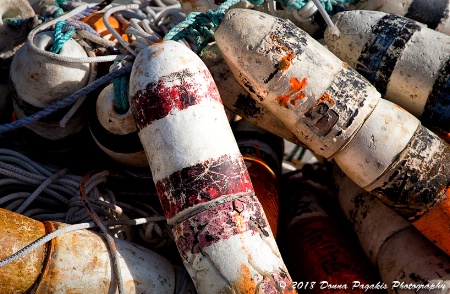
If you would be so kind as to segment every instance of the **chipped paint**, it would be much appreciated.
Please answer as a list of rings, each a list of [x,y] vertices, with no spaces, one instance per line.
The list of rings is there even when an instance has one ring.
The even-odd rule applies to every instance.
[[[174,173],[167,178],[161,180],[156,183],[156,189],[167,219],[172,218],[182,211],[186,209],[227,195],[239,193],[253,193],[253,187],[244,162],[241,156],[235,156],[225,155],[219,158],[211,159],[193,166],[184,168]]]
[[[200,253],[204,248],[233,236],[242,234],[249,231],[252,235],[259,234],[263,237],[269,235],[270,228],[269,227],[261,205],[255,196],[245,196],[232,201],[217,205],[208,210],[201,212],[177,225],[173,229],[179,251],[182,257],[186,260],[189,253],[194,254]],[[241,209],[234,209],[237,207]]]
[[[335,103],[330,94],[328,93],[324,93],[317,101],[318,103],[327,102],[328,105],[330,106],[334,106],[335,104]]]
[[[131,104],[133,112],[138,129],[142,129],[146,126],[154,121],[165,117],[175,110],[183,110],[190,106],[198,104],[203,100],[211,100],[222,103],[217,88],[211,75],[208,70],[196,71],[190,71],[186,69],[185,70],[160,77],[158,81],[148,83],[146,87],[137,91],[133,96],[131,100]]]
[[[237,284],[237,288],[239,289],[240,293],[255,293],[256,287],[256,283],[254,279],[252,277],[249,268],[244,264],[242,264],[240,269],[241,275],[239,279],[236,284]]]
[[[449,184],[450,172],[450,164],[448,160],[450,153],[450,146],[445,143],[438,137],[421,125],[406,148],[395,160],[388,171],[374,183],[366,188],[368,190],[376,194],[379,199],[386,205],[390,207],[397,213],[405,218],[412,220],[418,219],[430,208],[439,202]]]
[[[358,60],[356,69],[374,85],[382,95],[386,94],[389,81],[396,65],[401,56],[403,50],[415,32],[420,31],[421,27],[415,22],[409,19],[392,14],[388,14],[381,18],[372,28],[373,38],[364,47]]]
[[[278,68],[281,70],[286,70],[291,66],[291,62],[295,56],[292,51],[288,51],[286,55],[280,59]]]
[[[290,87],[290,92],[287,94],[281,95],[275,98],[275,100],[279,102],[281,106],[288,108],[288,103],[289,103],[295,107],[296,105],[296,101],[303,99],[306,93],[302,92],[305,88],[307,84],[307,78],[305,77],[300,81],[296,78],[294,77],[289,79]]]

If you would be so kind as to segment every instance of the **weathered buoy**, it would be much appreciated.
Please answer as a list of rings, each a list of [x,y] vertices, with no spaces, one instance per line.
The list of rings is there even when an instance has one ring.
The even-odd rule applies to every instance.
[[[309,293],[338,293],[342,294],[351,293],[379,293],[373,289],[364,289],[354,288],[354,281],[367,285],[376,283],[376,273],[373,267],[365,257],[355,237],[344,230],[342,225],[337,218],[329,216],[320,203],[327,190],[318,188],[319,184],[314,185],[303,180],[293,178],[283,189],[283,195],[289,211],[289,221],[284,233],[285,255],[290,257],[286,263],[294,280],[298,281],[296,289]]]
[[[450,132],[450,90],[448,83],[450,76],[450,36],[428,29],[409,19],[395,15],[372,11],[348,11],[337,14],[333,19],[336,25],[342,33],[338,36],[326,30],[325,40],[329,50],[358,71],[371,82],[384,97],[404,108],[420,119],[425,126],[444,134]]]
[[[2,0],[0,3],[0,59],[7,59],[13,56],[20,47],[25,41],[29,32],[30,28],[27,24],[31,21],[35,14],[28,0]]]
[[[281,257],[261,205],[256,197],[243,159],[240,153],[224,111],[215,83],[205,65],[198,56],[184,45],[173,41],[166,41],[149,47],[141,51],[135,60],[130,79],[130,90],[132,109],[139,132],[139,136],[146,152],[160,201],[169,224],[173,226],[175,240],[182,259],[199,293],[272,293],[278,291],[293,293],[292,282]],[[280,280],[288,285],[284,290],[279,287]]]
[[[109,251],[106,244],[100,235],[88,230],[79,230],[66,233],[51,240],[45,245],[34,250],[15,261],[0,268],[0,293],[24,293],[28,291],[35,293],[100,293],[105,294],[115,292],[116,283]],[[174,293],[177,282],[175,278],[175,269],[165,258],[149,250],[117,238],[115,242],[117,251],[119,255],[119,266],[121,271],[125,293]],[[11,211],[0,209],[0,220],[2,224],[0,228],[0,241],[2,245],[0,251],[0,259],[5,258],[46,234],[68,225],[62,223],[46,222],[42,223]],[[188,279],[186,283],[192,283]]]
[[[317,154],[329,158],[343,148],[356,133],[380,100],[380,95],[371,84],[303,31],[288,21],[259,12],[243,9],[231,9],[226,13],[223,21],[215,33],[216,42],[225,60],[229,65],[236,79],[246,90],[256,96],[267,109],[280,120],[296,137]]]
[[[412,292],[425,293],[441,293],[450,287],[450,258],[425,238],[409,223],[383,204],[372,194],[359,187],[341,172],[337,171],[335,175],[335,180],[338,187],[340,204],[344,213],[349,221],[353,224],[354,229],[367,256],[374,265],[378,267],[380,275],[388,293],[402,293],[400,284],[414,285],[417,289],[403,289],[404,293]]]
[[[286,21],[253,11],[241,9],[228,10],[215,35],[216,41],[227,62],[240,70],[235,76],[244,87],[251,88],[269,110],[275,115],[304,143],[315,153],[334,160],[353,181],[368,191],[376,193],[381,200],[399,214],[410,221],[429,239],[446,252],[450,253],[450,238],[447,227],[450,217],[447,198],[450,174],[449,158],[450,154],[449,145],[422,125],[414,116],[391,102],[380,98],[380,93],[365,79],[300,29]],[[251,28],[244,24],[251,23]]]
[[[446,0],[401,0],[397,1],[383,0],[358,0],[348,6],[352,10],[363,10],[380,11],[403,16],[427,25],[431,29],[441,32],[445,34],[450,34],[450,20],[448,12],[450,8],[450,3]]]
[[[13,102],[15,115],[19,119],[29,116],[42,109],[47,107],[72,94],[87,85],[95,64],[81,63],[67,63],[42,55],[31,49],[27,41],[14,56],[12,61],[10,74]],[[46,148],[51,149],[54,144],[59,151],[72,146],[77,134],[86,126],[84,112],[78,111],[67,123],[65,127],[59,126],[59,121],[66,113],[68,109],[61,109],[42,120],[26,127],[38,135],[41,140],[46,143]],[[61,49],[59,55],[74,57],[88,57],[86,50],[73,39],[69,39]],[[44,50],[53,43],[53,32],[40,32],[33,41],[37,47]]]

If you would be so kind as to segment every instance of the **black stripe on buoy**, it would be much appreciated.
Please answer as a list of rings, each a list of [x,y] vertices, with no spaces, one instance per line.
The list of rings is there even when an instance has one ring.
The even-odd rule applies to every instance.
[[[421,27],[415,22],[403,17],[397,16],[392,14],[388,14],[380,19],[372,28],[372,32],[375,37],[365,45],[359,58],[356,69],[373,84],[383,96],[386,92],[389,80],[397,61],[406,45],[414,33],[421,30]]]
[[[405,17],[412,19],[425,24],[431,29],[436,29],[439,24],[440,24],[442,19],[448,18],[448,0],[413,0],[409,7]]]

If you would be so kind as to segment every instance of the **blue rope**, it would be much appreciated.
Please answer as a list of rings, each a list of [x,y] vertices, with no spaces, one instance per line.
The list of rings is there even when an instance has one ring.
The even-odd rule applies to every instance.
[[[59,7],[61,7],[62,4],[68,1],[66,0],[56,0],[53,5]]]
[[[88,16],[102,9],[114,1],[112,0],[105,0],[94,6],[90,7],[89,7],[79,13],[71,18],[73,20],[79,20]]]
[[[66,21],[60,21],[56,23],[55,28],[55,33],[54,38],[53,45],[50,49],[50,52],[57,54],[58,54],[65,43],[74,35],[75,31],[74,29],[68,30],[67,32],[63,33],[62,32],[63,27],[66,25]]]
[[[78,99],[83,96],[84,96],[103,85],[111,82],[115,78],[126,74],[131,72],[132,67],[131,66],[127,67],[124,67],[108,74],[98,79],[89,85],[81,89],[65,98],[42,110],[37,112],[30,116],[15,121],[11,123],[0,125],[0,134],[6,132],[11,131],[29,124],[36,122],[45,117],[55,112],[60,109],[70,105],[74,103]]]
[[[128,79],[125,75],[117,78],[116,77],[113,81],[114,99],[113,98],[114,109],[117,113],[122,114],[126,113],[129,109],[128,94]]]
[[[196,12],[189,13],[184,21],[178,24],[165,35],[163,40],[172,40],[177,41],[188,35],[191,35],[195,37],[197,45],[199,51],[201,51],[212,38],[214,34],[214,30],[219,26],[227,10],[233,5],[241,1],[239,0],[227,0],[214,10],[208,10],[206,13]],[[253,1],[265,1],[263,0],[250,0]]]
[[[197,12],[193,12],[189,13],[184,21],[178,24],[165,35],[163,40],[172,40],[177,41],[188,35],[194,36],[195,38],[197,47],[200,52],[208,43],[213,38],[215,29],[219,26],[222,21],[226,11],[233,5],[239,2],[241,0],[227,0],[214,10],[209,10],[205,13]],[[301,9],[311,0],[275,0],[282,4],[288,10]],[[357,2],[359,0],[319,0],[322,6],[328,11],[332,11],[334,5]],[[249,0],[249,2],[255,6],[259,6],[264,3],[264,0]]]
[[[85,30],[97,36],[100,36],[100,34],[96,31],[91,26],[84,22],[79,20],[70,20],[70,22],[66,23],[66,24],[63,29],[64,30],[66,31],[71,30]]]
[[[4,24],[14,27],[18,27],[22,26],[22,25],[25,21],[24,19],[18,18],[7,18],[3,19]]]
[[[286,9],[287,11],[298,10],[302,9],[310,0],[276,0],[276,1],[281,3]],[[359,0],[319,0],[320,4],[324,7],[326,11],[330,12],[333,10],[333,6],[341,4],[350,3],[354,3],[358,1]]]
[[[60,21],[56,23],[55,28],[55,34],[53,46],[50,48],[50,52],[58,54],[63,46],[75,33],[77,29],[86,29],[90,32],[95,31],[90,26],[86,25],[82,25],[79,20],[88,16],[105,7],[110,4],[113,0],[106,0],[92,7],[89,7],[77,14],[73,16],[67,21]],[[52,17],[55,18],[64,13],[62,9],[63,8],[59,8]],[[60,7],[62,3],[66,2],[68,0],[57,0],[53,5]],[[62,33],[63,29],[67,32]]]

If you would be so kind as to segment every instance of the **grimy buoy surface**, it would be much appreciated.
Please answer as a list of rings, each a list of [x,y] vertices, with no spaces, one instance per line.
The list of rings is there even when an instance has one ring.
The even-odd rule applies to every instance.
[[[202,60],[205,64],[213,77],[220,94],[222,102],[227,108],[248,121],[269,132],[298,145],[303,145],[291,131],[285,127],[283,123],[265,107],[257,97],[254,97],[242,87],[233,75],[231,70],[225,61],[221,53],[216,44],[212,44],[202,51]]]
[[[373,264],[377,266],[383,283],[379,286],[384,288],[390,293],[442,293],[450,287],[450,258],[425,238],[409,223],[386,206],[372,194],[361,188],[338,170],[335,174],[335,181],[338,188],[340,205],[346,217],[352,223],[364,251]],[[416,288],[409,289],[408,285],[412,285]],[[402,285],[407,285],[406,289]]]
[[[425,126],[445,134],[450,132],[450,88],[448,84],[450,77],[450,37],[425,27],[407,18],[375,11],[347,11],[339,13],[333,17],[334,22],[341,32],[339,36],[331,33],[327,29],[325,33],[325,40],[329,50],[358,71],[372,83],[385,98],[401,106],[420,119]]]
[[[28,0],[2,0],[0,4],[0,59],[6,59],[11,58],[25,41],[29,30],[27,23],[35,16],[35,14]],[[17,19],[18,21],[24,23],[15,25],[7,23],[7,19]]]
[[[20,119],[31,115],[74,93],[87,85],[93,69],[89,63],[69,63],[50,58],[40,54],[33,50],[27,41],[12,58],[10,76],[14,110],[16,117]],[[79,111],[68,121],[65,127],[60,126],[59,121],[68,110],[62,109],[40,121],[27,126],[31,130],[49,145],[53,143],[63,148],[70,148],[71,143],[56,143],[59,142],[68,142],[86,126],[84,113]],[[88,57],[85,49],[73,39],[69,39],[61,48],[59,55],[74,57]],[[53,43],[54,33],[49,31],[37,34],[34,40],[35,45],[43,50]]]
[[[315,153],[334,160],[353,181],[368,191],[376,193],[380,199],[403,217],[408,219],[429,239],[446,252],[450,253],[450,237],[447,224],[450,220],[450,209],[447,197],[450,176],[449,163],[450,150],[448,144],[426,128],[411,114],[391,102],[380,98],[380,93],[364,78],[305,33],[287,21],[257,12],[243,9],[232,9],[227,12],[223,21],[215,33],[216,41],[227,62],[240,70],[233,74],[241,84],[260,98],[263,104],[275,115],[303,142]]]
[[[199,293],[272,293],[276,292],[293,293],[292,282],[282,259],[261,205],[256,197],[243,159],[234,138],[215,84],[207,68],[198,56],[183,44],[172,41],[168,41],[152,45],[139,53],[134,64],[130,79],[130,90],[132,109],[139,132],[139,136],[146,152],[160,201],[169,224],[173,226],[173,231],[178,249],[185,265]],[[280,282],[287,287],[280,287]]]
[[[0,268],[0,293],[25,293],[29,291],[36,294],[57,293],[98,293],[102,294],[115,293],[116,283],[109,251],[106,244],[100,235],[88,230],[78,230],[63,234],[17,260]],[[124,293],[174,293],[176,285],[175,270],[167,259],[149,250],[117,238],[115,242],[117,251],[119,255],[119,265],[124,283]],[[5,258],[46,234],[68,225],[62,223],[50,222],[43,223],[5,209],[0,209],[0,220],[2,224],[0,228],[0,241],[2,245],[0,249],[0,259]]]
[[[448,12],[450,8],[450,4],[448,0],[400,0],[396,1],[386,0],[358,0],[348,6],[352,10],[362,10],[383,11],[383,12],[395,14],[406,17],[427,25],[431,29],[447,34],[450,34],[450,21]]]
[[[372,85],[303,31],[288,21],[259,12],[242,9],[232,9],[227,12],[223,21],[215,33],[216,43],[238,82],[249,92],[256,96],[266,108],[282,121],[291,132],[310,149],[319,155],[329,158],[345,146],[349,139],[353,137],[380,100],[380,95]]]

